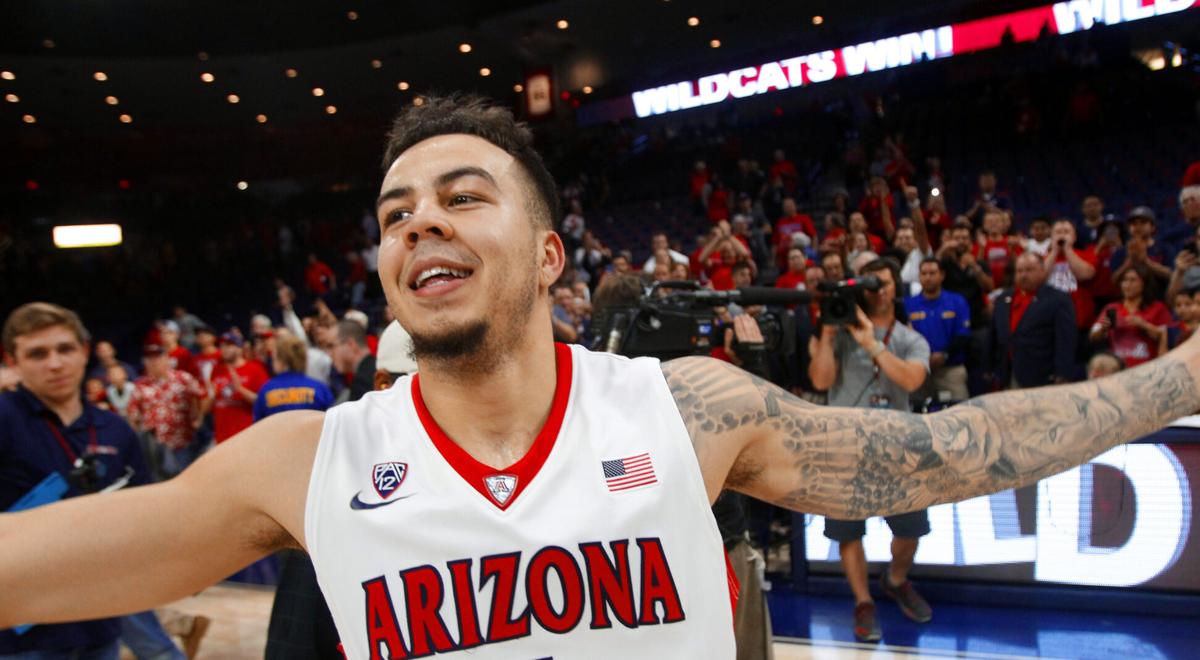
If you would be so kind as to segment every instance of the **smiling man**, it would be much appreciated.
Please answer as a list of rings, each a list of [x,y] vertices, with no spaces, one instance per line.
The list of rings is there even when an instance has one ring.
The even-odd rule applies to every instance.
[[[900,513],[1014,487],[1054,474],[1199,408],[1200,338],[1147,365],[1090,383],[988,396],[925,418],[896,411],[815,407],[736,368],[707,358],[629,360],[553,343],[549,289],[564,267],[563,243],[551,227],[558,196],[528,132],[506,112],[473,98],[432,98],[400,115],[389,138],[378,210],[381,231],[379,273],[392,311],[410,333],[420,373],[327,413],[298,412],[275,415],[234,437],[170,482],[122,493],[77,499],[31,512],[0,516],[0,627],[27,621],[62,621],[141,609],[191,594],[267,553],[289,545],[309,551],[350,660],[420,656],[473,648],[474,657],[568,657],[604,649],[605,656],[733,658],[735,652],[725,558],[709,506],[726,487],[795,510],[853,519]]]

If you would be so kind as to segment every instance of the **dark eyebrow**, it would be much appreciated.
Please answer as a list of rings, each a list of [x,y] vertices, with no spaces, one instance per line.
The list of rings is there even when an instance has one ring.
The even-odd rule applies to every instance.
[[[460,178],[471,176],[476,176],[485,180],[494,187],[498,186],[493,176],[484,169],[473,166],[464,166],[439,175],[434,182],[437,187],[443,187]],[[413,190],[411,186],[401,186],[389,190],[379,196],[376,203],[377,210],[387,201],[409,195]]]
[[[498,187],[496,182],[490,173],[481,168],[473,166],[464,166],[445,173],[437,177],[436,184],[440,188],[460,178],[471,176],[476,176],[485,180],[494,187]]]

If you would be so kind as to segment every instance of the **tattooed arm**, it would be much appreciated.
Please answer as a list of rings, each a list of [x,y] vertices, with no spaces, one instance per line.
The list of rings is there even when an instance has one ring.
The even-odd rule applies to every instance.
[[[1082,383],[985,395],[938,413],[925,416],[886,410],[834,408],[812,405],[765,381],[725,363],[707,358],[685,358],[664,363],[662,368],[698,455],[711,501],[726,487],[790,509],[852,520],[905,512],[1025,485],[1083,463],[1111,447],[1145,435],[1200,408],[1200,339],[1199,335],[1168,355],[1111,377]]]

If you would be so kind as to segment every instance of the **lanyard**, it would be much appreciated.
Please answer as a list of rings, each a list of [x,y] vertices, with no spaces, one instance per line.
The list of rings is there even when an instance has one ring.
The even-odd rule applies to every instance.
[[[73,466],[79,460],[78,456],[68,443],[62,433],[55,424],[48,419],[42,418],[67,456]],[[89,423],[88,427],[89,437],[89,441],[87,449],[88,453],[94,454],[98,448],[95,426]]]

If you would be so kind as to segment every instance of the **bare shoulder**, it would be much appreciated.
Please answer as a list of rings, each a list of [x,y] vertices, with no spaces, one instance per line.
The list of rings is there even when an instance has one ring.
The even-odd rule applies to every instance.
[[[324,413],[312,411],[294,411],[274,415],[257,423],[210,451],[176,479],[181,487],[200,490],[232,507],[244,509],[242,519],[254,522],[246,532],[264,549],[304,546],[304,511],[310,477],[325,417]]]
[[[723,488],[743,489],[761,475],[764,466],[757,463],[746,449],[769,428],[779,425],[784,406],[791,409],[811,406],[765,380],[726,362],[702,356],[693,356],[662,362],[662,370],[699,460],[710,499],[714,501]]]

